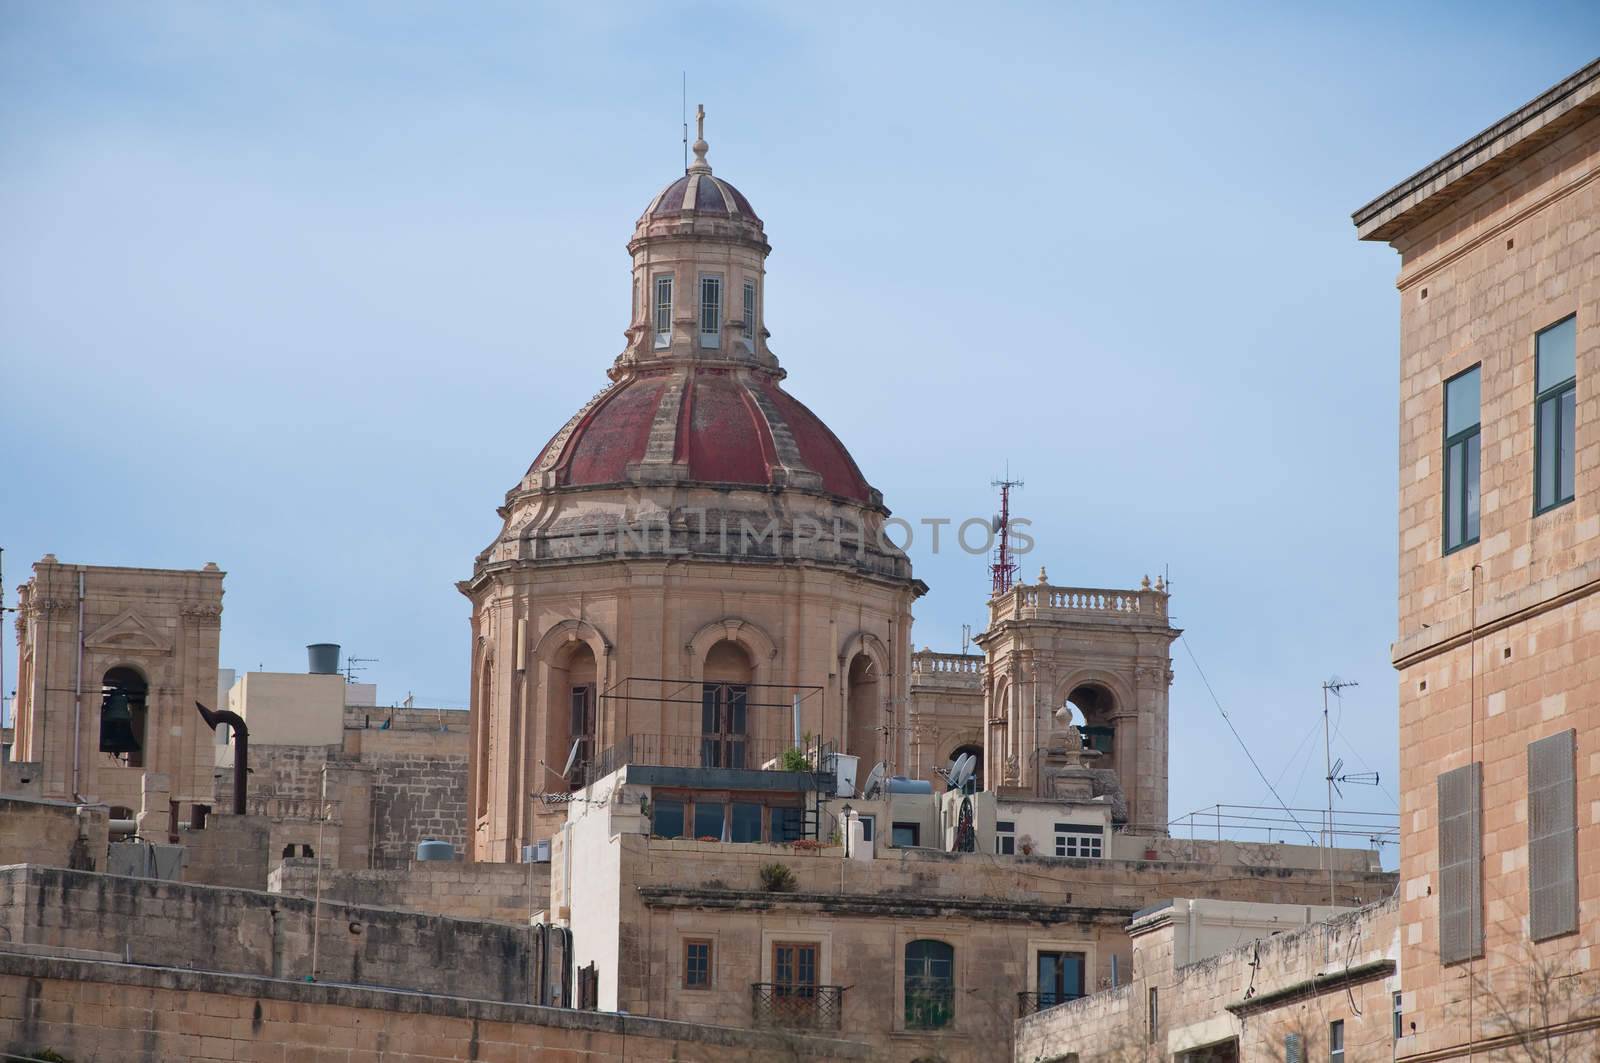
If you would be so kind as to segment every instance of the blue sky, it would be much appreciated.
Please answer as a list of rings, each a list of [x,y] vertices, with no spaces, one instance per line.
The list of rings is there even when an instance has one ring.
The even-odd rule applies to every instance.
[[[1591,59],[1600,10],[1588,5],[898,5],[415,5],[0,4],[0,442],[7,599],[46,550],[69,562],[194,567],[213,559],[228,571],[223,664],[298,671],[307,641],[337,641],[374,664],[381,699],[465,705],[468,665],[467,601],[453,588],[497,529],[494,507],[552,432],[601,385],[626,323],[630,225],[653,194],[680,171],[679,76],[707,109],[712,165],[753,199],[773,243],[766,310],[789,389],[830,422],[899,516],[962,518],[992,510],[991,480],[1010,463],[1039,545],[1023,572],[1071,585],[1127,586],[1170,565],[1177,623],[1234,723],[1291,802],[1320,804],[1320,682],[1333,673],[1361,682],[1344,699],[1334,753],[1381,771],[1393,791],[1396,685],[1386,652],[1395,628],[1396,255],[1355,240],[1349,212]],[[1172,808],[1268,801],[1180,644],[1174,648]],[[918,606],[915,643],[958,648],[963,623],[983,624],[983,562],[955,551],[931,557],[921,540],[912,558],[933,592]],[[1379,789],[1351,801],[1384,807]]]

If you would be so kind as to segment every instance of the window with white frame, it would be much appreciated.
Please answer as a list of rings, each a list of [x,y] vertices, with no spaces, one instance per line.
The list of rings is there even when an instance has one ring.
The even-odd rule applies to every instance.
[[[1015,821],[996,821],[995,851],[997,855],[1015,855]]]
[[[702,347],[717,347],[720,342],[720,326],[722,315],[722,279],[717,276],[702,276],[700,280],[700,343]]]
[[[756,286],[754,281],[746,280],[743,286],[743,319],[745,339],[753,349],[756,339]]]
[[[1098,859],[1103,857],[1103,828],[1100,824],[1055,823],[1055,855],[1059,857],[1087,858]]]
[[[654,327],[656,348],[664,348],[670,345],[673,288],[673,279],[671,275],[663,275],[655,278],[654,287]]]

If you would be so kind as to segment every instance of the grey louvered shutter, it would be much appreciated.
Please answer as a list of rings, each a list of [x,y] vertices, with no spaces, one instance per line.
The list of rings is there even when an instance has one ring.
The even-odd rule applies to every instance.
[[[1290,1033],[1285,1036],[1284,1051],[1285,1063],[1305,1063],[1302,1035],[1296,1033]]]
[[[1482,891],[1481,762],[1474,763],[1439,775],[1437,779],[1438,817],[1439,910],[1439,951],[1441,963],[1451,963],[1482,956],[1483,938]]]
[[[1535,942],[1577,930],[1577,855],[1576,846],[1575,731],[1570,729],[1529,744],[1528,749],[1528,853],[1530,904],[1530,935]]]

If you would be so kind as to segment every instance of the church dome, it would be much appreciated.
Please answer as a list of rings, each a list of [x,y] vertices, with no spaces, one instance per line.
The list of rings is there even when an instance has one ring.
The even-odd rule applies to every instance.
[[[758,226],[762,224],[746,197],[730,183],[707,172],[688,172],[663,189],[650,203],[645,212],[645,218],[661,218],[692,213],[697,215],[720,216],[745,219]]]
[[[844,445],[815,414],[779,386],[786,374],[769,348],[764,308],[766,255],[772,250],[749,200],[732,184],[711,174],[701,108],[693,163],[649,202],[628,248],[633,259],[632,308],[626,346],[608,373],[613,382],[574,415],[542,449],[520,484],[523,492],[646,484],[683,484],[813,492],[880,509],[882,496],[869,485]]]
[[[786,487],[812,488],[866,505],[880,504],[846,448],[818,416],[782,389],[771,374],[699,365],[682,372],[666,369],[628,374],[595,397],[547,443],[529,471],[526,483],[570,487],[673,481],[763,489]]]

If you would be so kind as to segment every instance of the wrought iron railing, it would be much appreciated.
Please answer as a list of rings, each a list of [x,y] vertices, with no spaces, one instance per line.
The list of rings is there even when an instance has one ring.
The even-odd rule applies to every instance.
[[[840,1030],[843,994],[848,987],[829,985],[800,985],[781,983],[752,983],[752,1016],[755,1026],[815,1030]]]
[[[1083,994],[1052,992],[1018,992],[1018,1019],[1049,1008],[1081,998]]]
[[[670,767],[701,768],[737,768],[757,770],[770,766],[783,771],[784,754],[794,746],[791,740],[692,734],[682,735],[633,734],[625,736],[614,745],[602,751],[589,766],[587,776],[590,781],[598,780],[628,764]],[[815,770],[816,752],[801,751],[808,766],[800,770]]]

